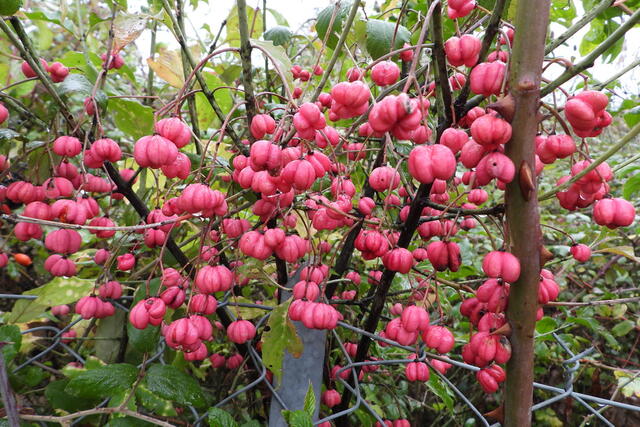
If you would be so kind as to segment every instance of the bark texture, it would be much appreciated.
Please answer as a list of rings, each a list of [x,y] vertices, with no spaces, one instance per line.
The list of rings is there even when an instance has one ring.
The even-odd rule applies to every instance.
[[[531,411],[533,392],[534,331],[538,306],[537,297],[539,283],[541,238],[535,171],[535,138],[537,130],[542,67],[549,19],[550,1],[546,0],[518,1],[516,27],[509,82],[510,92],[515,101],[515,112],[512,123],[513,135],[505,150],[517,168],[516,178],[507,186],[506,199],[506,215],[508,234],[508,249],[521,261],[521,274],[519,280],[512,284],[509,301],[508,316],[512,329],[511,342],[513,355],[507,366],[507,376],[505,399],[504,425],[508,427],[525,427],[531,425]]]

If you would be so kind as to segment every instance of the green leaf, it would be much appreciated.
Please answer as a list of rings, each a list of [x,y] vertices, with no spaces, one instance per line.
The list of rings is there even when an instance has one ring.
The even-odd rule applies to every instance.
[[[331,5],[321,11],[317,17],[316,28],[320,41],[324,41],[328,31],[329,33],[327,42],[327,46],[333,49],[335,48],[339,39],[338,33],[342,30],[342,25],[349,12],[353,2],[351,1],[345,1],[340,3],[340,5]],[[335,12],[336,15],[330,30],[328,25],[331,23],[331,19],[337,7],[340,8]]]
[[[623,118],[627,126],[630,128],[634,127],[636,124],[640,122],[640,111],[632,110],[633,111],[627,113],[623,115]],[[617,82],[612,82],[615,83]]]
[[[271,8],[267,8],[267,10],[273,17],[278,25],[285,26],[289,26],[289,24],[285,17],[279,12],[276,10]]]
[[[67,51],[58,61],[68,67],[78,68],[81,72],[87,76],[89,80],[93,81],[97,78],[98,72],[97,67],[99,67],[101,63],[99,56],[92,52],[85,53],[73,51]],[[90,96],[91,91],[85,94]]]
[[[312,383],[309,381],[309,386],[305,397],[303,410],[311,417],[314,417],[316,406],[316,397],[314,392]]]
[[[313,425],[312,416],[305,412],[301,410],[292,411],[288,410],[283,410],[282,413],[283,417],[290,427],[312,427]]]
[[[47,24],[41,21],[36,21],[35,26],[36,24],[37,30],[37,46],[40,51],[50,49],[53,39],[53,32],[48,28]]]
[[[431,374],[428,382],[426,383],[428,387],[433,393],[439,397],[448,409],[449,411],[453,411],[453,406],[454,402],[452,393],[448,386],[442,381],[438,375]]]
[[[507,8],[506,16],[507,20],[514,22],[517,10],[518,0],[510,0],[506,2],[508,3]]]
[[[545,316],[536,323],[536,332],[541,335],[544,334],[548,333],[556,329],[557,328],[557,324],[556,320],[550,317]]]
[[[283,72],[287,85],[291,91],[293,91],[294,85],[292,73],[288,71],[291,69],[291,62],[286,52],[282,46],[276,46],[270,41],[263,41],[252,39],[251,44],[255,46],[258,46],[265,50],[271,57],[276,66]]]
[[[10,16],[15,14],[20,8],[23,4],[23,0],[4,0],[0,5],[0,15],[5,16]]]
[[[10,381],[14,391],[19,392],[30,390],[32,390],[45,379],[49,377],[48,373],[39,367],[28,365],[20,370],[17,374],[10,374]]]
[[[628,200],[631,200],[631,196],[636,192],[640,191],[640,173],[639,173],[626,180],[623,186],[623,197]]]
[[[281,26],[276,26],[264,32],[264,39],[268,40],[273,42],[274,46],[278,46],[283,45],[289,42],[292,36],[292,33],[289,28]]]
[[[407,42],[409,42],[411,34],[406,27],[399,24],[395,38],[395,43],[393,47],[391,45],[396,27],[395,23],[386,21],[372,19],[367,22],[366,35],[366,47],[368,52],[374,60],[396,49],[401,48]]]
[[[22,341],[22,336],[19,327],[15,325],[4,325],[0,327],[0,343],[8,343],[1,347],[5,362],[9,362],[11,360],[16,356],[20,349]]]
[[[240,37],[239,26],[238,11],[235,5],[228,14],[226,27],[227,35],[225,42],[234,47],[240,47]],[[251,8],[247,8],[247,19],[249,27],[249,31],[251,31],[250,38],[258,38],[263,33],[264,29],[261,10],[256,14],[256,9]]]
[[[145,378],[145,383],[149,390],[170,401],[174,401],[184,405],[191,405],[195,407],[202,407],[206,405],[205,396],[197,381],[174,366],[155,364],[149,368]]]
[[[135,328],[127,321],[127,334],[129,338],[129,344],[137,351],[141,353],[152,352],[157,346],[160,333],[160,326],[152,326],[150,325],[146,328],[141,330]]]
[[[126,313],[121,310],[116,310],[115,314],[98,320],[95,335],[97,339],[94,345],[95,354],[99,359],[109,363],[115,362],[120,350],[123,331],[123,324],[130,324],[126,319]]]
[[[265,331],[262,336],[263,361],[266,367],[273,372],[274,376],[280,378],[282,374],[282,363],[285,349],[295,357],[299,357],[303,350],[303,345],[299,336],[297,335],[295,327],[287,315],[291,299],[275,307],[271,313]]]
[[[202,129],[212,128],[214,123],[218,123],[218,119],[204,94],[198,93],[196,96],[196,108],[198,112],[198,118],[199,124]],[[225,89],[214,91],[215,100],[223,111],[229,111],[233,104],[233,99],[230,91]],[[219,76],[213,73],[207,72],[202,74],[207,85],[212,90],[218,87],[225,85]],[[195,165],[199,164],[200,160],[199,158],[197,163],[191,163]],[[231,82],[226,85],[234,86]]]
[[[66,27],[60,19],[60,12],[53,12],[49,13],[42,10],[37,10],[33,12],[26,12],[25,14],[30,20],[35,21],[43,21],[56,24],[70,33],[73,34],[75,33],[68,27]]]
[[[23,295],[35,295],[38,297],[33,300],[22,299],[17,301],[6,320],[9,323],[23,323],[37,318],[49,307],[76,302],[82,297],[90,293],[95,284],[95,280],[86,280],[75,278],[65,278],[59,277],[38,288],[23,292]]]
[[[602,336],[613,349],[619,349],[620,345],[613,335],[605,328],[595,319],[591,317],[573,317],[568,317],[566,321],[575,323],[589,328],[596,333]]]
[[[213,407],[208,412],[208,421],[210,427],[237,427],[238,425],[234,419],[233,419],[232,415],[222,409]]]
[[[615,20],[603,18],[605,17],[596,19],[591,22],[589,30],[582,39],[579,49],[580,54],[584,56],[591,52],[598,46],[620,26]],[[606,62],[612,62],[619,54],[621,52],[624,41],[624,37],[623,37],[605,51],[602,56],[602,60]]]
[[[229,64],[225,63],[219,65],[214,68],[218,73],[219,78],[227,85],[233,85],[236,80],[240,77],[242,69],[241,65],[233,64]]]
[[[84,96],[88,96],[92,94],[93,89],[93,85],[87,79],[84,75],[80,74],[69,74],[66,79],[57,86],[57,90],[60,95],[65,95],[73,93],[78,93]]]
[[[617,324],[612,328],[612,332],[614,335],[619,337],[627,334],[632,330],[634,329],[635,325],[634,321],[629,320],[625,320]]]
[[[566,27],[570,27],[577,15],[575,6],[573,0],[554,0],[552,3],[552,9],[551,7],[550,17],[551,21],[555,22]],[[510,4],[516,3],[516,1],[512,0]]]
[[[102,22],[104,22],[107,20],[101,18],[93,12],[91,12],[89,18],[89,26],[90,28]]]
[[[138,368],[129,364],[112,364],[83,372],[71,380],[65,388],[65,392],[77,396],[85,398],[100,398],[109,397],[130,388],[136,379],[138,372]]]
[[[94,407],[100,400],[96,398],[89,398],[83,395],[79,396],[70,395],[65,389],[71,380],[67,379],[64,379],[59,381],[54,381],[48,384],[45,390],[44,395],[51,406],[56,409],[61,409],[70,413]]]
[[[153,133],[153,110],[150,106],[145,106],[138,102],[119,98],[112,98],[109,102],[109,109],[111,114],[118,129],[128,136],[135,140]]]
[[[145,384],[140,384],[136,389],[136,400],[138,404],[158,415],[167,416],[175,416],[177,413],[171,402],[158,396],[147,389]]]

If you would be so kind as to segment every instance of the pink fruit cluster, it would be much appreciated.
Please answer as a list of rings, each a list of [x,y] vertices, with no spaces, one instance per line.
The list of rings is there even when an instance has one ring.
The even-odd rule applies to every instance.
[[[41,58],[40,62],[45,71],[48,72],[51,78],[54,83],[59,83],[65,80],[70,73],[69,69],[59,62],[55,62],[49,65],[45,60]],[[25,77],[30,78],[37,77],[37,73],[33,70],[29,63],[25,61],[21,65],[21,70]]]
[[[571,98],[566,102],[564,111],[565,116],[572,126],[576,135],[583,138],[588,137],[594,137],[600,135],[603,129],[611,124],[612,120],[612,116],[605,110],[608,104],[608,98],[604,93],[592,90],[586,90]]]
[[[447,3],[447,14],[450,19],[455,19],[464,17],[468,15],[476,6],[476,0],[449,0]]]
[[[450,64],[457,67],[463,65],[471,68],[477,64],[481,47],[481,41],[476,36],[466,34],[460,37],[455,36],[446,41],[444,47],[447,59]]]

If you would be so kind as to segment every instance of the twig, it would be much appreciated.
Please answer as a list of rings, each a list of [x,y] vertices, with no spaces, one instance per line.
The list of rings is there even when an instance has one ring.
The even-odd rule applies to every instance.
[[[54,100],[59,106],[61,112],[71,129],[76,127],[75,119],[66,105],[56,90],[51,79],[42,67],[42,65],[39,60],[39,56],[35,51],[21,23],[17,17],[13,16],[9,20],[14,28],[15,33],[10,29],[3,19],[0,19],[0,27],[8,37],[13,45],[19,50],[22,57],[30,66]]]
[[[156,43],[157,21],[155,21],[153,27],[151,35],[149,58],[153,59],[155,55]],[[147,83],[146,92],[148,96],[153,96],[153,92],[154,87],[153,86],[154,72],[152,68],[148,67]],[[151,105],[153,101],[150,99],[145,99],[143,102],[147,105]]]
[[[195,70],[195,76],[203,91],[203,93],[220,121],[224,122],[225,116],[199,70],[196,70],[196,62],[193,57],[191,52],[188,47],[186,38],[180,29],[176,18],[167,0],[162,0],[163,6],[173,25],[174,32],[177,39],[188,60],[188,62],[192,69]],[[233,141],[235,146],[244,151],[245,149],[241,143],[240,139],[232,127],[228,127],[226,131],[229,136]]]
[[[255,97],[254,97],[251,55],[252,48],[250,39],[245,0],[236,0],[238,14],[238,18],[240,38],[240,53],[242,69],[242,81],[245,99],[247,127],[250,127],[252,120],[256,113]],[[253,140],[253,136],[249,134],[250,140]]]
[[[196,108],[195,98],[190,95],[187,99],[187,104],[193,133],[195,137],[194,139],[196,151],[199,155],[202,151],[200,141],[201,136],[198,121],[198,116]],[[180,26],[180,30],[185,34],[184,17],[184,5],[182,0],[176,0],[177,4],[177,13],[176,17]],[[183,74],[185,81],[189,75],[188,66],[188,59],[184,50],[181,50],[181,55]]]
[[[547,85],[541,90],[541,96],[543,97],[550,93],[555,89],[563,84],[578,74],[593,66],[596,59],[600,57],[604,52],[612,46],[640,21],[640,9],[639,9],[628,19],[581,61],[565,71],[564,73]]]
[[[638,59],[622,69],[606,80],[592,87],[596,90],[601,90],[607,86],[611,83],[616,81],[622,76],[640,65],[640,58]]]
[[[63,416],[54,416],[19,414],[21,419],[33,421],[40,421],[58,423],[62,425],[70,425],[70,421],[77,418],[100,414],[104,414],[108,415],[112,414],[119,413],[151,423],[155,425],[166,427],[173,427],[173,425],[167,422],[148,416],[139,413],[128,409],[113,407],[108,408],[96,408],[77,412]]]
[[[9,382],[9,379],[7,374],[4,356],[2,349],[8,343],[4,342],[0,342],[0,389],[3,399],[4,406],[8,421],[10,427],[18,427],[20,424],[18,414],[18,410],[15,398]]]
[[[562,34],[556,38],[554,37],[550,43],[545,47],[545,56],[552,52],[570,38],[581,29],[588,24],[605,10],[611,6],[613,0],[602,0],[598,6],[590,10],[586,11],[582,17]]]
[[[214,40],[209,49],[209,54],[210,54],[215,51],[218,42],[222,32],[227,23],[227,22],[226,18],[221,24],[219,28],[218,32]]]
[[[314,93],[311,99],[311,102],[315,102],[322,91],[329,78],[332,71],[338,59],[343,46],[349,34],[350,30],[358,11],[360,0],[354,0],[353,4],[346,22],[341,31],[341,35],[337,43],[332,56]],[[331,30],[330,26],[329,30]]]
[[[433,56],[435,63],[436,81],[437,79],[439,89],[438,98],[442,108],[438,108],[439,122],[437,130],[436,142],[439,138],[443,131],[453,123],[453,113],[452,109],[453,105],[451,91],[448,78],[446,57],[444,50],[444,43],[442,33],[442,28],[441,5],[437,4],[432,15],[433,23],[433,31],[434,49]]]
[[[424,205],[440,211],[447,212],[452,214],[465,215],[495,215],[500,214],[504,212],[505,208],[504,204],[499,204],[488,208],[480,209],[466,209],[446,206],[442,205],[429,201],[425,201]]]
[[[178,222],[191,218],[193,215],[184,215],[180,217],[149,224],[144,224],[133,226],[113,226],[111,227],[73,224],[27,217],[17,214],[0,214],[0,218],[15,224],[22,222],[67,229],[79,230],[102,231],[136,231],[154,228]]]
[[[640,297],[631,297],[627,298],[594,301],[580,302],[564,302],[560,301],[550,302],[544,305],[549,306],[557,306],[576,307],[589,306],[608,305],[612,305],[626,303],[636,302],[640,301]]]

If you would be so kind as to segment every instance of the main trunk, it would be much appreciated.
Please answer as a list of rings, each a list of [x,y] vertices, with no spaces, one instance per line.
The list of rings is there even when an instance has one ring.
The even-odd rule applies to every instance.
[[[538,284],[539,286],[541,237],[538,208],[535,172],[535,137],[537,131],[541,76],[550,5],[550,0],[518,1],[514,46],[512,54],[509,87],[515,102],[515,113],[512,121],[513,131],[512,139],[507,145],[506,152],[516,166],[516,178],[507,186],[506,199],[506,215],[508,234],[508,248],[521,262],[521,275],[518,281],[512,284],[509,301],[508,316],[512,329],[511,341],[512,355],[507,367],[507,380],[505,394],[504,426],[530,427],[533,391],[534,333],[536,319]]]

